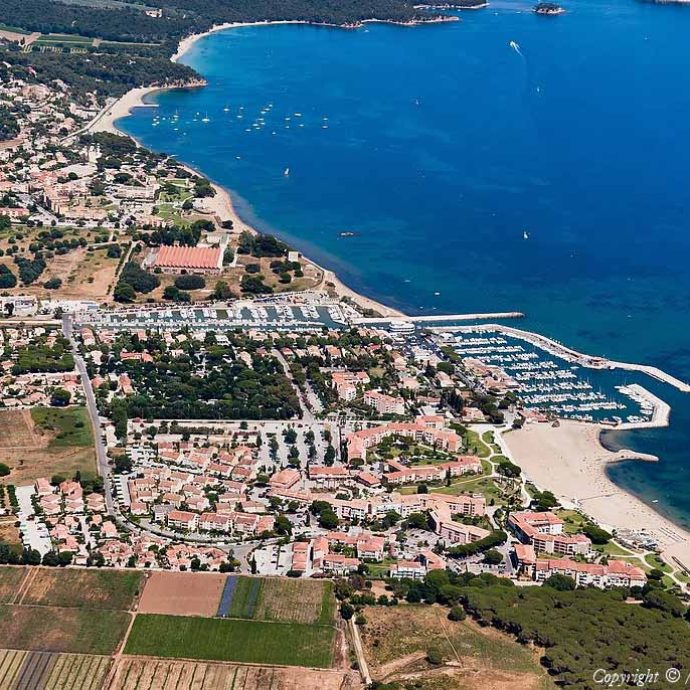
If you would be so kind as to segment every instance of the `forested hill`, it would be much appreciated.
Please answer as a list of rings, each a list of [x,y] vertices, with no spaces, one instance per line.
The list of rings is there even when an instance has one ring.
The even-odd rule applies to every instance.
[[[75,34],[107,40],[164,43],[176,42],[185,35],[206,30],[214,24],[237,21],[298,20],[337,24],[344,24],[369,19],[408,21],[420,15],[407,0],[157,0],[148,7],[114,0],[106,6],[101,3],[90,5],[90,0],[79,0],[78,4],[68,4],[52,0],[2,0],[2,22],[7,25],[41,33]],[[145,9],[163,9],[162,16],[148,16]]]
[[[216,24],[245,21],[295,20],[342,25],[373,19],[402,22],[428,17],[414,8],[411,0],[154,0],[109,0],[72,0],[68,3],[55,0],[0,0],[0,23],[6,27],[44,34],[41,40],[28,44],[22,40],[12,43],[0,43],[0,61],[9,64],[13,72],[28,80],[46,83],[58,80],[70,87],[76,99],[87,102],[93,93],[101,103],[106,96],[118,96],[135,87],[179,84],[198,77],[191,68],[169,61],[182,37],[207,30]]]

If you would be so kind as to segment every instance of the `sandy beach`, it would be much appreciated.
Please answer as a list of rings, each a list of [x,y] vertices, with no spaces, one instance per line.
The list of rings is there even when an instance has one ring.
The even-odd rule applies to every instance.
[[[549,424],[528,424],[521,430],[504,432],[503,437],[514,460],[523,470],[527,478],[541,489],[548,489],[567,504],[574,504],[606,529],[627,530],[646,533],[656,539],[666,559],[671,563],[673,555],[690,568],[690,532],[679,527],[634,496],[622,490],[607,477],[605,468],[608,463],[622,460],[640,458],[639,454],[624,450],[614,453],[605,449],[598,440],[603,427],[595,424],[561,420],[560,427],[553,427]]]

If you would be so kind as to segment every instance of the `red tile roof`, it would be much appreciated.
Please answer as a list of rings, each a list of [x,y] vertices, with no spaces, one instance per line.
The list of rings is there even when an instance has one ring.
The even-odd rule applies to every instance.
[[[220,267],[221,251],[220,246],[206,247],[166,246],[162,246],[157,253],[154,264],[155,266],[175,268],[190,268],[209,269]]]

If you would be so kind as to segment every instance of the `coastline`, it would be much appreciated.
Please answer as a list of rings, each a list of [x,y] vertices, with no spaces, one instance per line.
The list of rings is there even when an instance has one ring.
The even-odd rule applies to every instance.
[[[606,469],[609,464],[626,460],[655,461],[655,456],[648,456],[628,450],[613,452],[602,446],[600,434],[609,428],[599,424],[561,420],[558,428],[547,424],[529,424],[519,430],[509,430],[501,435],[515,462],[522,468],[526,478],[540,488],[552,491],[561,502],[579,509],[607,530],[636,533],[653,537],[657,542],[663,558],[673,566],[675,558],[690,570],[690,532],[659,513],[633,494],[621,489],[608,477]]]
[[[132,89],[101,111],[84,130],[91,133],[106,132],[132,138],[138,145],[142,144],[116,126],[116,121],[128,116],[135,107],[158,107],[154,104],[147,103],[145,99],[156,92],[179,88],[201,88],[206,85],[205,79],[192,83],[161,86],[140,87]],[[360,294],[341,281],[334,271],[325,268],[303,255],[305,260],[318,269],[322,275],[321,283],[314,288],[315,291],[349,300],[366,312],[373,311],[384,317],[406,317],[403,312]],[[238,234],[245,231],[255,235],[260,234],[258,230],[243,220],[237,211],[230,192],[219,184],[210,181],[216,193],[214,197],[209,197],[199,200],[199,205],[222,220],[233,220],[233,232]],[[273,22],[234,23],[218,25],[203,33],[190,35],[182,40],[171,60],[177,61],[200,39],[213,33],[232,28],[278,24],[304,24],[308,22],[286,20]],[[193,175],[205,175],[188,164],[180,161],[181,165]]]
[[[648,506],[633,494],[625,491],[608,478],[605,468],[609,462],[640,458],[640,454],[629,451],[614,453],[605,449],[599,440],[600,432],[608,428],[601,425],[584,424],[585,430],[563,434],[574,422],[561,422],[561,433],[550,435],[559,439],[554,445],[550,437],[532,434],[530,440],[540,437],[536,447],[510,447],[510,432],[504,438],[517,462],[539,487],[549,489],[572,504],[573,495],[587,496],[592,487],[599,487],[601,495],[580,500],[582,509],[599,523],[617,529],[645,531],[655,536],[666,560],[673,565],[673,558],[690,567],[690,533]],[[143,101],[147,96],[158,91],[185,87],[185,85],[131,89],[88,125],[87,131],[105,131],[130,136],[115,126],[115,121],[127,116],[134,107],[157,107]],[[347,298],[364,310],[373,310],[384,316],[406,317],[403,313],[356,292],[344,284],[334,273],[303,257],[322,271],[323,280],[315,290]],[[231,219],[237,232],[247,231],[257,235],[257,230],[243,221],[236,210],[230,192],[216,183],[212,183],[217,196],[203,200],[206,207],[223,219]],[[214,26],[206,32],[184,37],[171,59],[178,62],[198,40],[213,33],[233,28],[282,24],[311,24],[303,21],[286,20],[270,22],[231,23]],[[553,456],[558,460],[558,466],[543,463],[543,458],[549,455],[549,446]],[[588,356],[546,339],[582,359]],[[657,377],[655,367],[643,367],[645,373]],[[668,409],[663,409],[664,425],[668,423]],[[627,363],[611,362],[623,368],[631,368]],[[196,174],[202,174],[184,163],[185,168]],[[193,88],[205,85],[199,83],[187,86]],[[539,425],[547,430],[552,427]]]

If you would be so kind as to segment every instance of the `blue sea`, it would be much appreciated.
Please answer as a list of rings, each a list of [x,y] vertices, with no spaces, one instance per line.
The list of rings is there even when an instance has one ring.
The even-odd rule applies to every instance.
[[[515,325],[544,333],[579,349],[608,357],[654,364],[690,381],[690,91],[687,87],[687,38],[690,33],[690,7],[621,0],[564,2],[568,13],[555,17],[533,15],[530,3],[495,1],[486,9],[456,13],[462,21],[413,28],[371,23],[355,31],[300,25],[246,27],[213,34],[197,42],[182,60],[207,77],[208,88],[157,94],[151,100],[160,107],[139,109],[117,124],[153,149],[173,153],[234,193],[241,215],[255,226],[275,233],[336,273],[354,289],[415,314],[521,310],[528,317]],[[612,479],[682,524],[690,527],[690,398],[666,386],[631,376],[673,405],[670,429],[607,434],[606,442],[660,455],[659,464],[627,463],[611,468]]]

